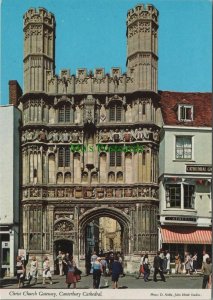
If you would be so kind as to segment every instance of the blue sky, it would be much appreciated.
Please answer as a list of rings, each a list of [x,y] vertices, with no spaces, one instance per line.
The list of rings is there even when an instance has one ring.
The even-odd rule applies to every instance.
[[[1,69],[0,104],[8,104],[8,80],[17,80],[23,88],[23,14],[31,7],[44,7],[56,15],[56,74],[63,68],[71,69],[72,74],[76,73],[77,68],[85,67],[90,70],[99,67],[104,67],[107,74],[111,67],[121,67],[122,72],[126,72],[126,17],[127,11],[139,3],[152,3],[159,11],[159,65],[158,90],[183,91],[196,91],[204,92],[211,91],[212,73],[211,67],[212,63],[212,13],[211,0],[152,0],[148,2],[135,0],[2,0],[1,7]]]

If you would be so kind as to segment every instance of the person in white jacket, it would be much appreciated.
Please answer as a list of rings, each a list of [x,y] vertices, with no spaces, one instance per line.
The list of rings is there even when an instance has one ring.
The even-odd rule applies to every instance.
[[[166,250],[166,255],[167,263],[166,268],[167,274],[170,274],[170,254],[168,250]]]

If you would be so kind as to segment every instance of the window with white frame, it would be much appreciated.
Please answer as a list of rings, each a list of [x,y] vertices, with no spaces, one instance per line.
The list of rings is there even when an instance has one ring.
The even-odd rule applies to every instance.
[[[178,107],[178,120],[181,121],[193,121],[193,106],[191,105],[180,104]]]
[[[178,184],[167,184],[166,187],[166,207],[169,208],[175,208],[190,209],[194,209],[195,188],[194,185],[190,185],[182,183]]]
[[[176,136],[176,151],[175,155],[176,159],[188,159],[188,160],[192,159],[192,137],[190,136]]]

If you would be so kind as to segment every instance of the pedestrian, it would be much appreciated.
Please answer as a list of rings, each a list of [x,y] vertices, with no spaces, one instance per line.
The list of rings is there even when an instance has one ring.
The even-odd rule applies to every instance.
[[[197,252],[194,252],[194,254],[192,258],[192,267],[194,272],[197,273],[197,261],[198,255],[197,257]]]
[[[202,289],[206,289],[207,287],[207,285],[209,285],[211,281],[212,271],[212,265],[211,260],[208,256],[206,259],[206,262],[203,263],[202,268],[203,276]]]
[[[177,252],[175,256],[175,272],[177,275],[180,271],[181,263],[181,259],[179,253]]]
[[[73,261],[73,257],[72,255],[68,255],[70,256],[68,257],[66,263],[67,261],[67,273],[66,278],[67,288],[70,288],[71,284],[73,284],[73,288],[76,288],[77,279],[75,274],[74,274],[76,266],[76,264],[74,260]]]
[[[64,256],[62,252],[60,250],[58,253],[57,260],[59,271],[59,275],[62,276],[63,274],[63,260]]]
[[[123,270],[121,263],[120,264],[119,259],[116,255],[114,258],[114,260],[112,264],[112,283],[113,281],[112,288],[114,289],[118,288],[118,284],[119,276],[122,274]]]
[[[99,257],[98,256],[93,264],[93,288],[98,289],[100,284],[100,280],[102,271],[103,271],[102,269],[101,258]]]
[[[170,254],[168,250],[166,250],[166,270],[167,274],[170,274]]]
[[[30,264],[30,269],[28,282],[30,285],[31,280],[34,279],[34,284],[38,283],[37,282],[38,272],[38,262],[36,258],[36,256],[33,256],[31,261]]]
[[[162,262],[163,264],[162,259],[160,256],[160,251],[158,251],[156,256],[154,258],[154,265],[153,263],[154,270],[154,274],[153,279],[156,283],[157,281],[157,277],[156,277],[158,273],[160,274],[161,278],[161,280],[165,282],[166,281],[163,273],[163,271]]]
[[[118,260],[121,264],[122,268],[122,274],[121,272],[122,277],[125,277],[123,265],[123,260],[120,252],[117,253]]]
[[[105,276],[107,276],[106,269],[107,271],[107,262],[106,257],[103,257],[101,260],[102,268],[104,277]]]
[[[69,253],[65,253],[67,254],[63,255],[62,263],[64,275],[66,276],[67,275],[68,267]]]
[[[48,257],[45,257],[43,264],[43,285],[47,284],[46,283],[46,278],[48,278],[50,282],[50,284],[54,283],[52,281],[52,276],[50,270],[50,263]]]
[[[206,262],[206,259],[209,258],[208,252],[207,254],[205,250],[203,250],[203,263]]]
[[[138,278],[142,275],[140,274],[144,274],[143,262],[144,256],[145,255],[141,254],[140,262],[138,276],[137,275],[136,279],[140,279]]]
[[[149,263],[148,254],[145,254],[144,258],[143,259],[144,275],[144,281],[147,282],[149,281],[148,278],[150,274],[150,270],[149,265],[150,265]]]
[[[16,271],[18,282],[18,288],[22,287],[21,286],[21,284],[23,288],[24,284],[25,270],[25,269],[24,265],[21,259],[21,256],[17,256],[16,261]]]
[[[186,275],[190,275],[191,267],[191,257],[189,253],[187,252],[185,252],[185,263]]]
[[[91,268],[90,273],[93,274],[93,267],[94,263],[96,260],[98,256],[97,257],[96,251],[94,251],[91,257]]]

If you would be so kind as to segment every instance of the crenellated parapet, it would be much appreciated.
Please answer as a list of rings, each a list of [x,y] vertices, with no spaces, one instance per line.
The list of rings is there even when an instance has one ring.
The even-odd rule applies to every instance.
[[[76,75],[70,75],[70,70],[61,70],[60,75],[53,75],[53,72],[49,71],[47,73],[47,92],[50,94],[83,94],[88,93],[92,94],[105,93],[123,93],[130,92],[135,90],[134,82],[134,78],[127,77],[126,73],[121,74],[121,68],[111,68],[110,74],[104,72],[104,68],[98,68],[93,71],[83,68],[79,68],[76,73]]]
[[[158,23],[158,15],[159,15],[158,11],[154,6],[149,4],[145,5],[143,4],[141,4],[137,5],[128,11],[127,14],[127,24],[128,26],[132,24],[137,20],[141,19],[145,20],[149,20],[155,22],[157,25]]]
[[[37,23],[37,24],[39,23],[47,25],[50,27],[54,28],[55,26],[55,19],[54,15],[50,12],[49,12],[44,8],[37,8],[39,9],[34,8],[30,8],[24,15],[23,17],[24,21],[24,27],[28,26],[30,24]]]

